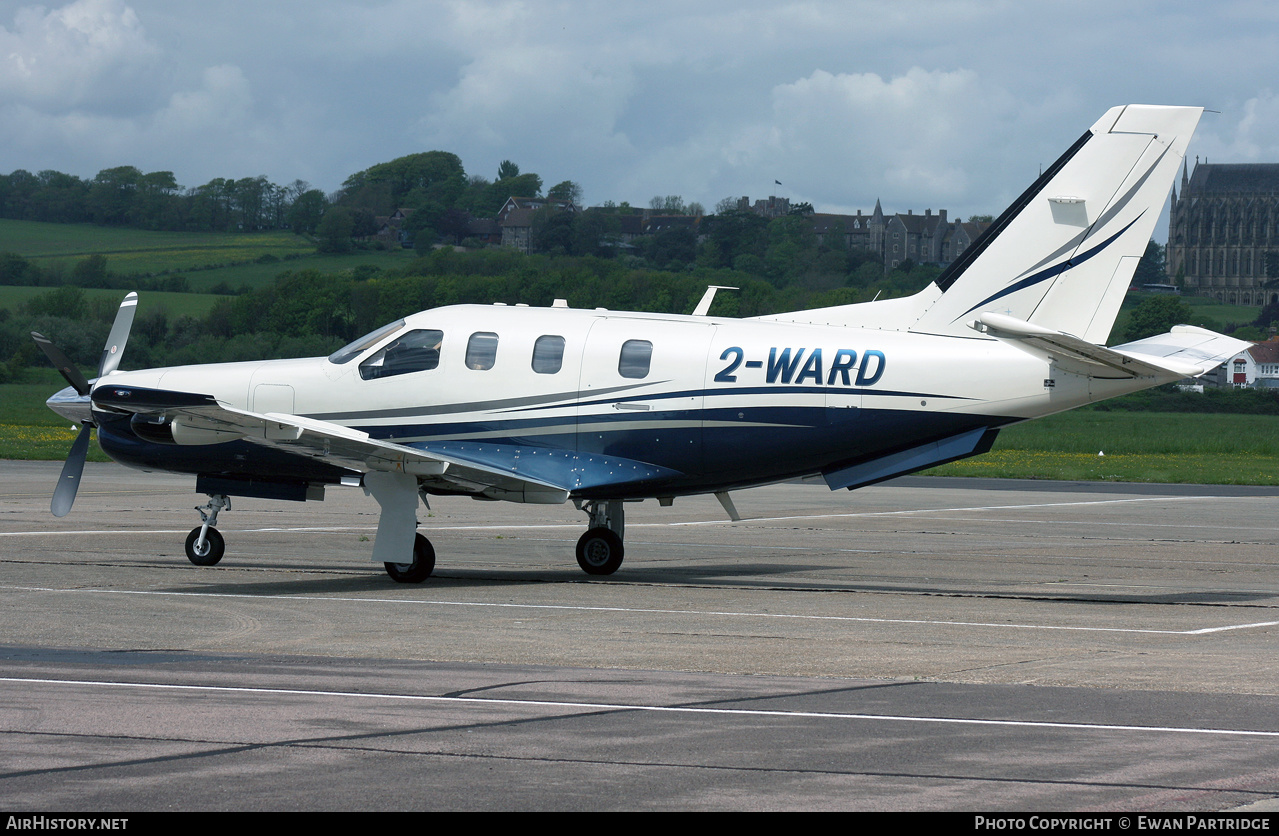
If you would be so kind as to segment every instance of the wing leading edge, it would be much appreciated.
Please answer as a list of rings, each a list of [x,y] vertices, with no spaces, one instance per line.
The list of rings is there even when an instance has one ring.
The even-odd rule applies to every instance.
[[[426,486],[509,501],[544,504],[560,504],[569,498],[568,486],[515,473],[508,469],[373,438],[367,433],[329,422],[280,413],[257,413],[230,407],[204,394],[107,385],[98,387],[92,395],[95,406],[114,411],[169,418],[177,444],[212,444],[240,439],[366,473],[372,471],[408,474],[419,478]]]

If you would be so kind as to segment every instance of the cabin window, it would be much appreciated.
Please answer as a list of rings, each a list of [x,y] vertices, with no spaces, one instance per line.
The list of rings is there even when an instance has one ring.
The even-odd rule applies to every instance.
[[[488,370],[494,366],[498,343],[498,335],[491,332],[479,332],[472,334],[468,342],[465,360],[467,368],[474,370]]]
[[[359,365],[361,378],[368,380],[434,369],[438,367],[443,333],[438,330],[413,330],[393,341]]]
[[[652,343],[645,340],[628,340],[622,346],[620,354],[618,370],[620,375],[625,378],[639,379],[647,376],[650,368],[652,349]]]
[[[565,340],[562,336],[546,335],[538,338],[535,343],[532,356],[532,368],[534,372],[541,374],[555,374],[561,370],[565,346]]]
[[[396,332],[404,327],[405,323],[402,319],[381,327],[370,333],[352,342],[330,355],[328,359],[331,363],[338,365],[346,363],[358,356],[384,338]]]

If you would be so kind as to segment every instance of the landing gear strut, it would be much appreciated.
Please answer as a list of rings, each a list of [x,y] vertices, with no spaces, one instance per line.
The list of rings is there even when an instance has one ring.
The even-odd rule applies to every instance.
[[[214,566],[221,560],[225,551],[225,540],[215,527],[217,520],[218,512],[223,509],[230,510],[232,506],[228,496],[219,494],[210,494],[209,502],[205,505],[196,507],[203,521],[202,525],[193,529],[186,538],[185,549],[188,559],[194,564],[200,566]]]
[[[577,541],[576,556],[580,567],[588,574],[599,576],[611,575],[621,566],[624,556],[623,536],[624,532],[623,502],[619,500],[595,501],[579,502],[578,507],[590,516],[590,529]]]

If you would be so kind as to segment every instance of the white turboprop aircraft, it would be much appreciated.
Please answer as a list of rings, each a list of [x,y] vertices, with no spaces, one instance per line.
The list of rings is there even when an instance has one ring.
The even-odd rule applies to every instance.
[[[417,502],[435,494],[553,505],[571,500],[589,515],[589,527],[577,544],[577,561],[588,574],[610,575],[623,561],[624,501],[714,493],[736,519],[729,490],[819,474],[831,488],[854,488],[987,451],[1001,427],[1208,371],[1247,343],[1192,327],[1112,348],[1103,347],[1203,109],[1130,105],[1111,109],[1074,143],[935,283],[912,297],[744,319],[708,317],[712,287],[691,316],[570,309],[560,299],[550,308],[462,305],[421,312],[396,321],[323,358],[217,364],[132,371],[117,370],[136,306],[136,294],[125,297],[94,381],[88,381],[49,340],[33,335],[71,384],[47,404],[82,426],[51,503],[56,516],[71,510],[93,425],[105,453],[127,466],[195,474],[196,491],[210,496],[185,544],[190,561],[209,566],[221,560],[225,541],[213,526],[232,496],[298,500],[321,499],[329,485],[362,486],[382,507],[373,556],[397,582],[422,582],[434,570],[434,549],[417,530]]]

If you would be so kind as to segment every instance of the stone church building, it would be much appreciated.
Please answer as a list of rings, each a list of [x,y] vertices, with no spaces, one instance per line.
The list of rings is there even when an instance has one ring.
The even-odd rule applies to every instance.
[[[1192,176],[1184,165],[1179,192],[1173,192],[1166,260],[1168,276],[1188,294],[1209,296],[1230,304],[1262,305],[1279,299],[1279,164],[1203,164],[1197,162]],[[1271,263],[1275,287],[1267,288],[1267,260]]]

